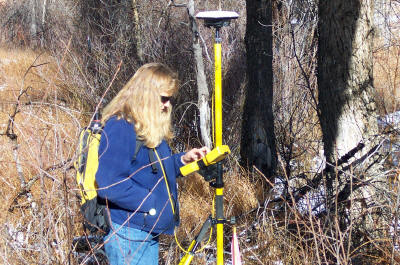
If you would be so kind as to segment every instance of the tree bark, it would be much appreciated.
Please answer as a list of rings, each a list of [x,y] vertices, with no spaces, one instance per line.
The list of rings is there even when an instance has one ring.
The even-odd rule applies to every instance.
[[[276,159],[273,108],[273,76],[272,61],[273,57],[272,42],[272,0],[246,0],[246,6],[247,16],[246,35],[245,40],[247,52],[247,63],[248,85],[243,113],[241,148],[242,164],[249,167],[256,166],[267,177],[272,180],[276,164]]]

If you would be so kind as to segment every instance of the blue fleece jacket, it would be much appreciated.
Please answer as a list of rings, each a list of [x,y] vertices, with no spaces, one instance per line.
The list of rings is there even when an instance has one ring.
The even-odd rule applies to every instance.
[[[113,117],[106,122],[102,134],[99,149],[99,166],[96,175],[96,181],[99,187],[98,196],[107,199],[110,209],[111,220],[116,223],[121,225],[125,223],[126,226],[154,233],[161,233],[172,234],[177,221],[174,220],[170,199],[168,195],[167,188],[159,162],[156,162],[157,172],[154,174],[150,165],[149,148],[142,146],[134,160],[134,156],[136,145],[136,134],[133,125],[125,120]],[[163,166],[166,172],[171,194],[175,203],[176,214],[179,214],[179,208],[177,198],[177,188],[176,179],[179,174],[179,168],[183,165],[181,161],[181,157],[184,153],[173,154],[165,140],[156,148],[156,151],[162,161]]]

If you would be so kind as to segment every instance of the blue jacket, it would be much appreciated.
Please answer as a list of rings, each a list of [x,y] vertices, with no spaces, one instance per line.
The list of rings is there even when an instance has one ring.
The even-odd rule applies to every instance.
[[[99,164],[96,176],[96,181],[98,185],[98,196],[108,200],[112,222],[122,225],[126,222],[126,226],[154,233],[161,233],[172,234],[175,226],[179,224],[174,219],[170,199],[168,195],[167,188],[159,162],[155,162],[158,168],[157,173],[153,173],[150,165],[149,148],[143,145],[137,154],[136,159],[134,157],[136,142],[136,134],[133,125],[125,120],[113,117],[106,122],[102,134],[99,149]],[[176,178],[179,174],[179,168],[183,165],[181,161],[181,157],[184,153],[173,154],[165,140],[156,149],[156,150],[162,161],[168,180],[171,194],[175,202],[176,214],[179,215]]]

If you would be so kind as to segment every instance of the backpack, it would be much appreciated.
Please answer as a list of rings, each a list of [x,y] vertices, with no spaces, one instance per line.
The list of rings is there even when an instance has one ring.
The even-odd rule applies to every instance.
[[[101,234],[107,234],[110,229],[110,219],[108,212],[106,201],[100,197],[97,196],[97,189],[98,187],[95,178],[99,163],[98,156],[98,151],[103,127],[100,121],[100,115],[96,113],[93,121],[90,125],[82,130],[79,137],[78,158],[75,163],[76,173],[76,179],[80,194],[81,201],[80,204],[80,210],[84,218],[83,227],[92,234],[100,233]],[[149,156],[153,173],[157,173],[158,168],[154,162],[156,159],[153,149],[149,149]],[[143,141],[136,139],[136,146],[133,160],[135,160],[140,148],[144,145]]]
[[[96,112],[93,122],[87,127],[82,130],[79,137],[78,158],[75,164],[76,170],[76,179],[80,193],[81,200],[80,205],[80,210],[84,218],[83,227],[93,234],[99,232],[106,235],[110,230],[109,217],[107,213],[106,204],[104,200],[97,196],[97,185],[95,179],[98,166],[98,150],[101,138],[102,126],[100,122],[99,116]]]

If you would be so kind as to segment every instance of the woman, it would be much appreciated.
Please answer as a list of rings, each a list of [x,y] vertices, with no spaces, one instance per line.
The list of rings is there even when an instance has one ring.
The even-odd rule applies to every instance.
[[[158,264],[158,235],[162,233],[172,234],[178,222],[178,211],[176,178],[179,174],[179,168],[183,165],[199,159],[210,150],[206,147],[192,149],[186,153],[172,154],[171,150],[167,143],[173,136],[171,128],[171,107],[170,98],[177,92],[178,86],[177,75],[166,66],[158,63],[152,63],[141,66],[134,75],[117,95],[104,109],[102,116],[104,127],[99,148],[99,166],[96,175],[96,180],[99,187],[98,195],[106,200],[110,210],[111,224],[111,230],[105,238],[105,250],[111,264]]]

